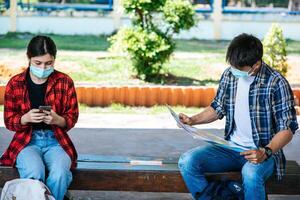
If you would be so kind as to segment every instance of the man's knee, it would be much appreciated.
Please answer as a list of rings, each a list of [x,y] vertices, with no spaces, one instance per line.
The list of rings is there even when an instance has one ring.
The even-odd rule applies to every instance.
[[[250,163],[248,163],[242,168],[242,172],[243,181],[244,185],[255,184],[263,184],[264,180],[262,175],[259,173],[258,172],[258,165]]]
[[[201,165],[200,161],[194,158],[196,158],[196,157],[193,152],[194,151],[189,151],[181,155],[180,160],[179,158],[178,166],[181,172],[182,171],[192,171],[196,170],[197,172],[201,171],[200,169]]]

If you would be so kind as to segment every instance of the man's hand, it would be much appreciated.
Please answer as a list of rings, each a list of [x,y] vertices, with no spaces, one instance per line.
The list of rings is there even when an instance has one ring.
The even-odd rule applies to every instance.
[[[21,124],[24,125],[28,124],[29,123],[39,123],[43,121],[46,116],[46,114],[45,113],[41,113],[39,109],[32,109],[21,117]]]
[[[254,164],[257,164],[263,162],[267,157],[265,153],[265,150],[262,148],[255,150],[248,150],[240,153],[240,155],[244,155],[245,159],[246,159],[250,162]]]
[[[43,110],[43,112],[46,116],[44,117],[43,122],[49,125],[56,125],[62,127],[64,127],[66,124],[66,122],[64,118],[59,115],[54,111],[53,110],[49,111]]]
[[[186,115],[182,113],[180,113],[179,116],[180,121],[184,124],[191,125],[193,124],[193,122],[191,118]]]

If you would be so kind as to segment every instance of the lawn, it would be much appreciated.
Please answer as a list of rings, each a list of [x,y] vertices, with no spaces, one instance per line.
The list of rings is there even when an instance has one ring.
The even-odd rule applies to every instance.
[[[89,51],[107,51],[110,44],[107,40],[108,36],[98,35],[100,36],[90,35],[84,35],[86,36],[76,35],[71,36],[69,35],[61,35],[49,34],[55,41],[58,47],[58,49],[63,50]],[[193,39],[191,40],[176,40],[176,51],[186,52],[201,53],[225,53],[227,47],[230,41],[199,40]],[[29,41],[33,35],[28,33],[11,33],[4,35],[0,35],[0,48],[5,48],[24,49]],[[300,54],[300,41],[287,40],[287,54]]]
[[[107,41],[107,37],[101,36],[94,36],[90,35],[86,36],[75,36],[77,35],[71,36],[59,35],[49,34],[49,35],[55,42],[58,48],[58,49],[63,50],[90,51],[106,51],[109,47],[109,42]],[[0,48],[5,48],[24,49],[27,45],[29,41],[33,36],[32,34],[28,33],[8,33],[8,34],[0,36]]]
[[[109,47],[109,43],[106,36],[74,36],[50,35],[56,42],[58,49],[57,63],[58,69],[67,73],[77,82],[92,83],[111,85],[150,85],[155,83],[145,82],[134,77],[134,70],[131,65],[129,58],[125,56],[111,57],[106,53]],[[166,75],[166,79],[157,84],[178,85],[215,85],[218,81],[220,75],[225,65],[224,58],[224,53],[228,44],[227,40],[218,42],[214,41],[186,40],[176,40],[177,46],[175,55],[165,65],[162,72]],[[12,65],[26,66],[25,48],[28,42],[33,35],[26,33],[19,33],[13,34],[9,34],[0,36],[0,53],[2,56],[3,62],[9,60],[14,62]],[[191,52],[196,53],[201,53],[201,55],[185,56]],[[5,84],[9,78],[2,78],[0,81]],[[211,65],[214,69],[208,70]],[[22,60],[25,62],[20,62]]]
[[[100,106],[94,107],[90,107],[84,104],[79,104],[79,107],[80,113],[87,113],[92,114],[90,113],[97,114],[145,114],[156,115],[163,114],[167,112],[167,110],[166,106],[160,106],[156,105],[151,107],[137,107],[127,106],[119,104],[113,104],[107,107],[98,107]],[[178,113],[194,114],[197,113],[202,110],[202,108],[190,107],[178,106],[174,106],[173,109]],[[0,104],[0,112],[3,112],[4,106]]]
[[[80,104],[79,109],[81,114],[82,113],[93,113],[98,114],[96,113],[109,114],[147,114],[154,115],[163,114],[168,112],[166,106],[160,106],[156,105],[151,107],[137,107],[127,106],[119,104],[113,104],[107,107],[90,107],[83,104]],[[178,113],[194,114],[197,113],[202,110],[202,108],[190,107],[178,106],[174,106],[173,109]]]
[[[98,84],[115,85],[141,85],[150,84],[134,77],[133,69],[127,57],[113,58],[108,58],[98,59],[89,57],[85,58],[80,58],[76,56],[68,55],[58,57],[58,61],[73,62],[77,63],[81,68],[80,70],[72,71],[70,74],[73,79],[78,82],[93,82]],[[191,59],[177,58],[171,59],[170,62],[166,63],[163,72],[168,73],[172,76],[163,84],[174,85],[210,85],[215,84],[219,77],[222,70],[219,66],[222,66],[223,58],[221,55],[215,55],[213,58],[208,56],[204,57]],[[215,74],[210,73],[211,71],[207,70],[208,66],[213,65],[218,69]]]
[[[106,36],[94,36],[90,35],[82,36],[77,35],[73,36],[55,35],[51,35],[58,47],[58,52],[56,68],[70,75],[76,83],[89,83],[105,85],[151,85],[155,84],[174,85],[193,85],[198,86],[217,85],[221,74],[227,66],[225,62],[225,54],[229,41],[195,40],[176,40],[176,46],[175,53],[171,58],[169,62],[165,63],[163,70],[165,78],[162,82],[156,83],[145,82],[139,79],[135,78],[134,70],[131,65],[130,60],[127,56],[122,56],[114,57],[108,54],[109,43]],[[25,54],[25,49],[28,42],[33,35],[28,33],[12,33],[0,36],[0,69],[2,65],[8,69],[20,66],[28,66]],[[293,83],[298,84],[299,75],[298,70],[300,58],[300,41],[287,40],[287,49],[288,55],[292,55],[291,60],[291,72],[287,78]],[[0,83],[5,84],[9,77],[5,77],[0,75]]]
[[[60,50],[65,50],[88,51],[107,51],[110,45],[107,39],[110,36],[106,36],[84,35],[86,36],[76,35],[70,36],[66,35],[62,35],[48,34],[55,42]],[[226,46],[228,45],[228,41],[221,41],[219,42],[207,40],[176,40],[177,51],[192,52],[212,52],[217,53],[215,52],[221,53],[225,52]],[[28,33],[8,33],[8,34],[0,36],[0,48],[6,48],[23,49],[27,45],[29,41],[33,36],[32,34]]]

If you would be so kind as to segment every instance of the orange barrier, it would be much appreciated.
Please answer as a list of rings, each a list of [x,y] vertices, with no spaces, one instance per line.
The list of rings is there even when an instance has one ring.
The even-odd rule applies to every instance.
[[[173,106],[180,105],[190,107],[204,107],[208,106],[216,94],[216,87],[188,86],[119,86],[87,86],[78,85],[76,88],[78,101],[85,104],[89,106],[108,106],[113,103],[118,103],[126,105],[135,106],[143,106],[150,107],[154,105],[161,105],[168,104]],[[299,106],[300,94],[300,88],[293,88],[295,99],[296,106]],[[0,104],[3,104],[4,100],[4,96],[5,86],[0,84]]]
[[[177,105],[202,107],[209,105],[215,95],[216,90],[215,88],[199,87],[188,87],[166,86],[126,86],[122,87],[116,86],[105,87],[107,86],[99,87],[91,87],[77,86],[76,89],[79,102],[86,104],[90,106],[107,106],[113,103],[118,103],[131,106],[143,106],[150,107],[154,105],[161,105],[168,104],[173,106]]]

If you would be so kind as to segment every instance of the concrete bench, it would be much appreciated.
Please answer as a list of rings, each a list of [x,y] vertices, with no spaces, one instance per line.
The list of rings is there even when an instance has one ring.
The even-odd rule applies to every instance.
[[[87,155],[83,154],[79,155],[78,166],[73,172],[74,178],[69,190],[92,190],[115,191],[127,191],[150,192],[173,192],[184,193],[188,192],[180,174],[177,164],[178,158],[163,158],[141,157],[102,156],[98,155]],[[283,181],[279,182],[273,176],[267,183],[266,188],[268,194],[297,195],[300,195],[300,166],[294,161],[287,161],[287,173]],[[15,168],[0,166],[0,187],[3,187],[4,183],[7,181],[18,177],[18,172]],[[214,173],[206,175],[209,180],[223,180],[225,179],[236,180],[240,179],[240,172],[228,172],[226,173]]]

